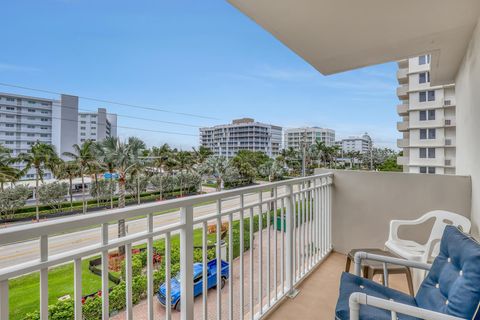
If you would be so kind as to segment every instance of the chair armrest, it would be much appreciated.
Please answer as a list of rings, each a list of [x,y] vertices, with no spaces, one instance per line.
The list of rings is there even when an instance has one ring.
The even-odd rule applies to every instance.
[[[398,265],[425,270],[429,271],[432,265],[431,264],[399,258],[392,257],[374,254],[367,253],[362,251],[355,253],[354,259],[355,269],[355,274],[360,277],[361,269],[361,260],[370,260],[382,262],[390,264]]]
[[[391,311],[392,315],[392,319],[397,319],[396,314],[398,313],[427,320],[467,320],[462,318],[461,318],[413,306],[371,296],[364,293],[356,292],[351,294],[349,300],[350,320],[359,320],[360,310],[360,304],[367,305],[378,308]]]
[[[398,228],[403,225],[415,225],[420,224],[428,220],[431,217],[429,217],[425,215],[413,220],[392,220],[390,221],[389,240],[399,240],[398,235]]]

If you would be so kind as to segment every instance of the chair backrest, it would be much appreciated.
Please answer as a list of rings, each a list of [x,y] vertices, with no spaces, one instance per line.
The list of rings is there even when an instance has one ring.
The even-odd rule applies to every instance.
[[[439,242],[444,232],[446,226],[450,225],[456,227],[460,227],[463,232],[470,233],[471,223],[469,219],[463,216],[456,213],[451,212],[442,210],[435,210],[427,213],[423,216],[427,219],[436,218],[430,234],[427,244],[430,243],[431,244],[429,252],[426,252],[426,257],[425,262],[437,256],[439,251]]]
[[[431,269],[424,281],[423,281],[415,298],[419,307],[466,319],[472,319],[480,304],[480,244],[470,236],[462,232],[457,228],[453,226],[447,226],[444,231],[440,246],[440,253],[435,259]]]

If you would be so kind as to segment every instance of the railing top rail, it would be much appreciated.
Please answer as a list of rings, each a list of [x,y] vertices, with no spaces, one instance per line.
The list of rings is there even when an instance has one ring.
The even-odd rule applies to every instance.
[[[142,216],[152,213],[166,211],[183,207],[192,206],[207,202],[211,202],[244,194],[255,193],[269,188],[297,184],[314,179],[332,177],[334,173],[325,173],[321,174],[297,178],[259,185],[240,188],[232,190],[216,192],[208,194],[192,196],[179,199],[166,200],[159,203],[150,203],[138,205],[130,207],[111,209],[100,212],[77,216],[57,219],[36,224],[29,224],[5,228],[0,230],[0,245],[10,244],[12,243],[34,239],[44,235],[53,235],[63,233],[67,231],[98,225],[105,223]]]

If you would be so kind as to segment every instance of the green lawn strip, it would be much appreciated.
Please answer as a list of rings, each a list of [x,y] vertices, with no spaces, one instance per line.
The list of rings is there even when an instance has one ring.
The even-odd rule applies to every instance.
[[[37,272],[10,280],[9,284],[10,308],[10,319],[20,319],[27,313],[38,310],[40,301],[39,294],[39,273]],[[49,270],[49,304],[53,304],[57,302],[58,298],[68,294],[73,298],[74,290],[74,270],[73,263],[69,263]],[[96,258],[91,258],[82,261],[82,294],[87,295],[101,290],[101,278],[88,270],[89,261]],[[111,281],[110,286],[115,285]]]

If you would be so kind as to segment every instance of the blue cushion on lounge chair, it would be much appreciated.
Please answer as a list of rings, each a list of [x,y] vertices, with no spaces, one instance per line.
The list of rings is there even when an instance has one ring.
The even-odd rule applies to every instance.
[[[480,244],[472,238],[453,226],[447,226],[443,234],[440,246],[440,252],[433,263],[432,267],[422,284],[415,298],[368,280],[346,273],[342,275],[340,287],[340,294],[336,309],[336,318],[340,320],[349,320],[349,296],[355,292],[362,292],[375,297],[386,299],[392,299],[397,302],[454,316],[465,319],[471,319],[480,320],[480,315],[478,311],[480,303]],[[360,305],[360,319],[364,320],[371,319],[391,319],[391,312],[367,306]],[[398,319],[417,319],[405,315],[397,314]]]
[[[472,319],[477,309],[480,302],[480,244],[468,235],[465,234],[453,226],[447,226],[443,234],[440,246],[440,253],[436,258],[427,277],[423,282],[416,296],[416,301],[419,307],[466,319]]]
[[[415,298],[411,296],[387,287],[373,281],[364,278],[358,277],[352,274],[343,272],[341,279],[340,293],[336,308],[336,319],[341,320],[347,320],[350,318],[349,313],[349,298],[352,293],[357,292],[361,292],[373,296],[389,300],[392,299],[396,302],[416,306]],[[391,315],[389,311],[384,310],[369,306],[361,305],[360,310],[360,319],[368,319],[391,320]],[[417,320],[417,318],[403,315],[398,315],[398,319],[403,320]]]

